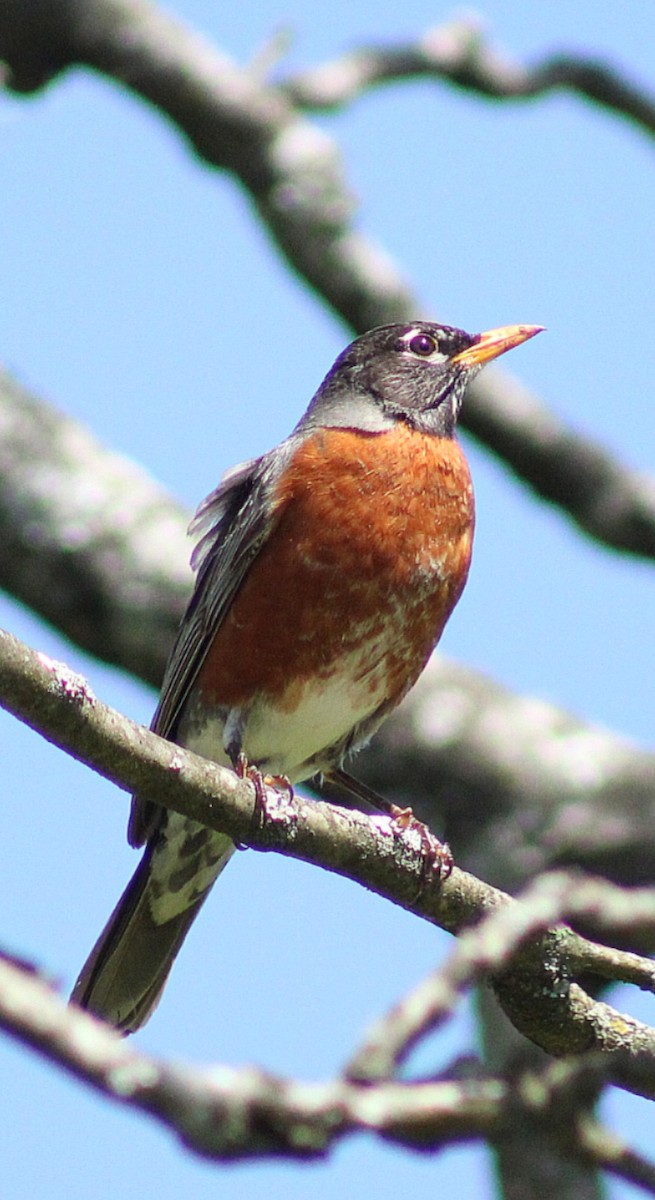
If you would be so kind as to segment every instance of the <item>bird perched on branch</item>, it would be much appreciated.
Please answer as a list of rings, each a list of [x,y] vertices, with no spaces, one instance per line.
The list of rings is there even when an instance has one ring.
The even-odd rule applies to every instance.
[[[170,657],[152,727],[156,733],[215,761],[297,782],[321,773],[348,782],[342,761],[368,740],[417,680],[464,588],[469,568],[474,526],[474,501],[469,469],[454,433],[465,388],[483,364],[540,332],[539,326],[515,325],[472,336],[455,328],[419,321],[374,328],[347,347],[333,365],[292,434],[268,453],[232,469],[199,508],[191,529],[200,535],[192,560],[197,572],[196,585]],[[140,864],[82,970],[71,999],[129,1033],[143,1024],[154,1009],[187,931],[235,847],[228,836],[135,797],[127,835],[132,845],[146,847]]]

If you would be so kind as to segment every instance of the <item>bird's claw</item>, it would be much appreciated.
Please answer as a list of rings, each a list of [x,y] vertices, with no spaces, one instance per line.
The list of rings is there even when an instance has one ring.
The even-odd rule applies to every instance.
[[[245,754],[240,752],[234,764],[234,770],[238,777],[246,780],[252,784],[255,792],[255,803],[253,813],[253,826],[263,830],[269,816],[267,801],[267,787],[279,792],[286,791],[289,801],[294,799],[294,790],[290,780],[284,775],[265,775],[255,766],[250,764]]]
[[[411,807],[402,808],[393,804],[390,809],[391,820],[401,834],[414,833],[419,839],[422,862],[421,881],[418,895],[433,882],[435,874],[440,883],[448,879],[454,866],[454,859],[448,844],[440,841],[423,822],[416,818]]]

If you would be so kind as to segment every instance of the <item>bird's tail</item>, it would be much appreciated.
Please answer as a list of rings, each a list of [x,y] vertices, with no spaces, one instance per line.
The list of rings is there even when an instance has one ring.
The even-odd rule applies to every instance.
[[[228,837],[178,817],[179,829],[168,831],[168,838],[161,833],[149,844],[137,869],[91,952],[74,987],[71,1001],[108,1021],[126,1033],[133,1032],[146,1022],[156,1007],[176,956],[189,929],[214,882],[236,848]]]

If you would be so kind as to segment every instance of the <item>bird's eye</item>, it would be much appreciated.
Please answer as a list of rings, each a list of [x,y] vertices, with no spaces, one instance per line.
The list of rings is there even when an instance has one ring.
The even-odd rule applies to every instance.
[[[434,353],[437,349],[437,343],[431,336],[423,333],[415,335],[409,342],[409,349],[415,354],[426,357]]]

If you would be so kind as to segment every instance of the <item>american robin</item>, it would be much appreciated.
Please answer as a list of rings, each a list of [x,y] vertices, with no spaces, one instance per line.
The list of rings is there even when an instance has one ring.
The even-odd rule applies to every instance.
[[[455,328],[419,321],[375,328],[350,344],[335,362],[292,434],[272,451],[231,469],[199,508],[191,529],[200,536],[192,560],[198,578],[165,673],[161,698],[151,726],[156,733],[213,760],[243,769],[244,763],[294,784],[320,773],[348,778],[340,769],[346,755],[362,746],[417,680],[463,590],[469,569],[474,525],[474,499],[467,462],[454,434],[465,387],[482,365],[540,332],[540,326],[515,325],[472,336]],[[152,1013],[189,927],[235,847],[227,836],[135,797],[127,836],[133,846],[147,845],[142,860],[81,972],[71,999],[126,1031],[136,1030]]]

